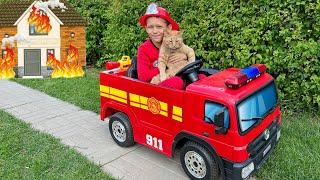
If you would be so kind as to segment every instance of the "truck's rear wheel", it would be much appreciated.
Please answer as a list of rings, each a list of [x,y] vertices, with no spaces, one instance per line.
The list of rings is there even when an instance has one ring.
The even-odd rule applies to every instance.
[[[124,147],[128,147],[134,145],[134,142],[132,128],[129,119],[126,114],[125,114],[121,112],[117,112],[110,117],[109,126],[109,130],[114,141],[120,146]]]
[[[207,149],[200,145],[194,142],[189,141],[182,148],[181,152],[180,153],[180,160],[183,168],[187,175],[192,179],[218,179],[219,173],[219,169],[217,164],[212,156],[208,151]]]

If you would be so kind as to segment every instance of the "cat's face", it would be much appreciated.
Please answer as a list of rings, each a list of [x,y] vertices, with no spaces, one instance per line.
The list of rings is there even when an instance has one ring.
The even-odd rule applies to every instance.
[[[182,47],[183,43],[182,32],[180,31],[168,30],[167,29],[164,33],[163,43],[166,48],[172,49],[175,50],[173,49],[178,49]]]

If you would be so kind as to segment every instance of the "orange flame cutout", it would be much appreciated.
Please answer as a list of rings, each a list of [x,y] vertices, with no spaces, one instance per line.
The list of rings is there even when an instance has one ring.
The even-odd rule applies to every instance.
[[[13,68],[16,64],[16,61],[14,59],[14,55],[13,48],[12,50],[8,44],[6,47],[6,52],[7,52],[4,58],[5,59],[1,59],[0,57],[0,79],[5,79],[14,78],[15,76],[15,71],[14,73]]]
[[[46,34],[47,33],[51,31],[52,27],[50,24],[50,20],[46,13],[42,12],[44,11],[37,10],[35,6],[33,6],[29,16],[28,21],[30,25],[35,25],[36,31],[38,33]]]
[[[52,78],[56,78],[63,77],[67,78],[78,77],[82,77],[84,76],[84,72],[80,63],[78,59],[79,57],[78,49],[73,46],[71,44],[68,53],[67,59],[61,61],[57,60],[53,54],[49,54],[48,56],[47,65],[52,67],[53,69],[53,71],[51,75]]]

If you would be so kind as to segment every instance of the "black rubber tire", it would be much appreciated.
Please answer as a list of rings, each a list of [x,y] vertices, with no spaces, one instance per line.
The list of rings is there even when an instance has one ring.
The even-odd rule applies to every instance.
[[[132,127],[129,119],[127,115],[121,112],[118,112],[109,117],[109,130],[111,135],[113,139],[119,146],[124,147],[128,147],[133,146],[135,142],[134,143],[133,132]],[[118,122],[122,124],[124,127],[126,134],[125,141],[123,142],[119,141],[114,135],[112,127],[112,125],[114,122]]]
[[[219,172],[219,168],[216,162],[215,161],[213,156],[206,148],[199,144],[192,141],[188,141],[182,148],[180,154],[180,158],[181,164],[185,172],[189,177],[190,179],[197,180],[201,179],[202,180],[216,180],[218,179],[220,174]],[[193,151],[200,155],[203,159],[205,162],[206,169],[206,173],[204,177],[202,178],[198,178],[192,175],[187,168],[187,166],[185,160],[185,156],[189,151]]]

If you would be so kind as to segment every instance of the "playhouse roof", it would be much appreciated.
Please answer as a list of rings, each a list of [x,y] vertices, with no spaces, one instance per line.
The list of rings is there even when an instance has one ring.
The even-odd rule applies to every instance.
[[[26,0],[12,0],[10,1],[5,3],[1,3],[0,6],[0,27],[3,26],[14,26],[14,24],[31,5],[34,1]],[[85,26],[86,24],[85,20],[82,17],[66,0],[59,0],[69,9],[66,9],[63,13],[60,8],[51,9],[50,7],[50,9],[60,20],[65,26]]]

